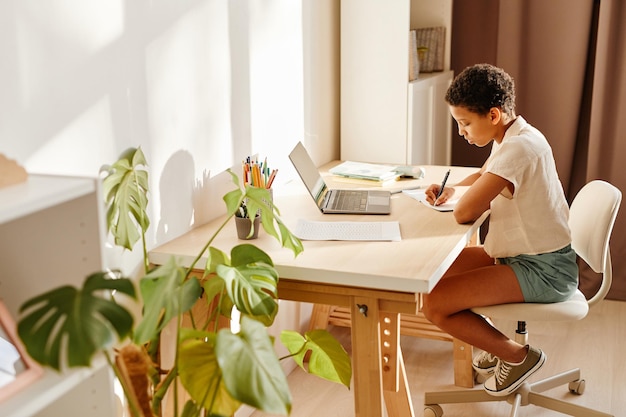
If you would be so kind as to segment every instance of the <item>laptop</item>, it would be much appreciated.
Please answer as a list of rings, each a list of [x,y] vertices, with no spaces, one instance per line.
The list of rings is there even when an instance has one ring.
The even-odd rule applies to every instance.
[[[325,214],[390,214],[390,192],[385,190],[329,189],[323,179],[313,161],[301,142],[299,142],[288,156],[302,180],[321,212]]]

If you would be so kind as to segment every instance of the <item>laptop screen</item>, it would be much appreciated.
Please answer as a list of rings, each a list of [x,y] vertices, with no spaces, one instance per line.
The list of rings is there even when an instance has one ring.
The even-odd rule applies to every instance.
[[[320,207],[327,191],[327,187],[314,163],[300,141],[289,155],[289,156],[295,168],[309,192]]]

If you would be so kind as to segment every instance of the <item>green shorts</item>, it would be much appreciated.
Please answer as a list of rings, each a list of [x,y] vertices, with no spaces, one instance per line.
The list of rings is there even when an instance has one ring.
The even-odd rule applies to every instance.
[[[498,263],[511,266],[517,277],[524,297],[525,302],[536,303],[548,303],[564,301],[574,293],[578,286],[578,268],[575,251],[568,245],[562,249],[549,253],[534,255],[519,255],[514,257],[498,258]]]

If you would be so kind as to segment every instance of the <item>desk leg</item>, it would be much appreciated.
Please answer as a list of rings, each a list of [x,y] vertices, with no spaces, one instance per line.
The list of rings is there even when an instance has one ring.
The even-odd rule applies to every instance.
[[[329,305],[321,304],[314,304],[312,312],[309,326],[309,330],[320,329],[325,329],[328,327],[328,323],[330,314],[334,311],[335,307]]]
[[[374,298],[353,297],[351,306],[352,329],[351,334],[352,340],[353,386],[355,401],[355,417],[380,417],[384,415],[381,366],[378,299]]]
[[[473,388],[474,386],[474,371],[472,365],[473,349],[472,345],[465,343],[455,338],[453,339],[454,359],[454,375],[455,385],[460,387]]]
[[[383,367],[382,369],[384,396],[387,412],[389,416],[400,417],[415,417],[414,411],[409,389],[404,362],[400,345],[400,314],[396,313],[382,313],[380,325],[381,327],[381,346]]]

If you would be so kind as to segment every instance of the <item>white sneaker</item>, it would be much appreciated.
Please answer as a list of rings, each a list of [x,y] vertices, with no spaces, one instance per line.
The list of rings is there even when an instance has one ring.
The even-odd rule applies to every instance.
[[[480,375],[486,377],[493,375],[497,365],[499,359],[495,356],[483,350],[481,353],[477,355],[473,358],[472,365],[475,371]]]
[[[514,392],[529,377],[540,368],[545,363],[546,355],[540,349],[534,348],[529,346],[528,354],[522,363],[514,365],[501,360],[499,361],[494,373],[484,384],[484,388],[487,393],[496,396],[505,396]]]

